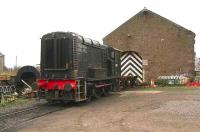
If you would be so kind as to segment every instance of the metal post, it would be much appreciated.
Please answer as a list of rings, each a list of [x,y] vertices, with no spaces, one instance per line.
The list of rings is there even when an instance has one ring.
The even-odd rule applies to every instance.
[[[85,90],[85,100],[87,97],[87,84],[85,79],[84,83],[85,81],[85,86],[84,84]]]
[[[1,105],[4,105],[5,103],[4,93],[1,93]]]
[[[21,80],[22,82],[32,90],[32,87],[27,83],[23,80]]]
[[[80,79],[78,82],[78,100],[80,100]]]

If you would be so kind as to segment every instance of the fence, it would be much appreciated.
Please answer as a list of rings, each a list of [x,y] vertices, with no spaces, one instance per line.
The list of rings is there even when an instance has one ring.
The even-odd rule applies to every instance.
[[[16,92],[16,89],[14,85],[9,85],[5,86],[0,86],[0,96],[1,94],[0,99],[2,105],[3,105],[7,102],[12,101],[15,99],[14,92]]]

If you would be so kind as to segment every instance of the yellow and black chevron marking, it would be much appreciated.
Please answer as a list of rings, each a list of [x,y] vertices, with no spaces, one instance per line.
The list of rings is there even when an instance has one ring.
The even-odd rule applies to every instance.
[[[125,52],[121,57],[121,76],[137,76],[137,81],[141,83],[143,82],[143,70],[142,59],[139,55],[134,52]]]

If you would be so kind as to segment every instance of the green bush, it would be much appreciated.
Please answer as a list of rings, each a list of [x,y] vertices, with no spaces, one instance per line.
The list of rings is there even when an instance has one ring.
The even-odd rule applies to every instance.
[[[158,79],[155,83],[155,85],[163,87],[168,86],[173,86],[171,87],[176,86],[184,86],[184,84],[180,84],[179,81],[180,80],[177,80],[173,79],[175,80],[170,79],[172,80],[168,79]],[[171,80],[171,84],[169,83]]]
[[[164,87],[165,86],[169,86],[171,84],[168,84],[168,80],[162,79],[158,79],[157,81],[156,79],[155,85]]]

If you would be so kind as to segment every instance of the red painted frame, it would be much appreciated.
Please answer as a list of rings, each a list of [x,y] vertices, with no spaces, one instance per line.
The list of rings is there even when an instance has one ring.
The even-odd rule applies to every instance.
[[[77,81],[75,80],[49,80],[41,79],[37,81],[37,82],[39,89],[54,90],[56,88],[59,90],[64,90],[64,86],[67,84],[70,84],[73,90],[74,88],[74,90],[77,89]]]

